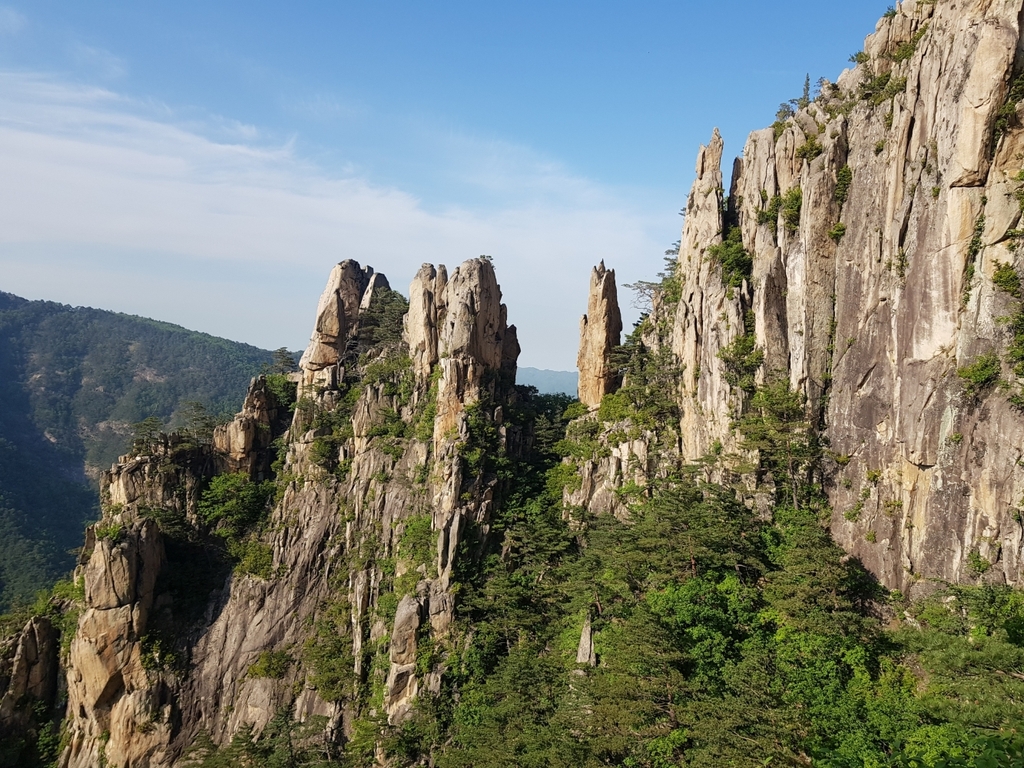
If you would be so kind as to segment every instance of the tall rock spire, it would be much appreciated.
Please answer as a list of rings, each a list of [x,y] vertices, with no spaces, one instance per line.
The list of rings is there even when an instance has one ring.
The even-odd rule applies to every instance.
[[[349,338],[355,331],[360,310],[368,307],[374,291],[390,288],[384,274],[375,274],[372,267],[363,267],[355,260],[345,260],[334,267],[319,301],[314,328],[309,344],[300,361],[303,387],[310,387],[314,382],[330,383],[330,371],[339,364],[344,354]]]
[[[604,395],[614,391],[619,386],[619,378],[611,360],[611,351],[620,344],[622,321],[618,303],[614,270],[607,270],[603,262],[592,270],[588,303],[588,312],[580,320],[580,344],[577,363],[579,374],[578,394],[580,401],[592,409],[598,407]]]

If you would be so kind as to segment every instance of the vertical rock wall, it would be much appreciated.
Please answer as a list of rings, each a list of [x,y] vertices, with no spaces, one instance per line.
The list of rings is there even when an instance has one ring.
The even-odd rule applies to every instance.
[[[1022,138],[1020,122],[1007,98],[1011,81],[1020,70],[1020,0],[942,0],[936,3],[903,2],[867,39],[861,63],[792,117],[751,135],[735,167],[728,207],[723,205],[719,136],[701,151],[680,248],[682,300],[660,312],[674,315],[670,343],[684,365],[682,433],[684,458],[699,459],[713,441],[734,442],[729,420],[741,405],[741,395],[725,382],[718,351],[741,331],[746,306],[754,310],[757,343],[765,355],[764,373],[780,372],[807,395],[810,413],[821,423],[835,459],[829,491],[834,508],[833,535],[891,587],[913,591],[928,579],[1020,581],[1022,532],[1018,508],[1024,489],[1020,463],[1024,420],[998,386],[971,393],[956,372],[989,352],[1005,357],[1012,335],[1002,318],[1015,312],[1019,302],[991,282],[998,263],[1021,266],[1016,247],[1020,214]],[[720,267],[706,253],[722,236],[724,211],[731,215],[754,262],[750,282],[734,292],[722,287]],[[1011,392],[1021,384],[1005,361],[999,374]],[[798,213],[778,204],[799,188]]]

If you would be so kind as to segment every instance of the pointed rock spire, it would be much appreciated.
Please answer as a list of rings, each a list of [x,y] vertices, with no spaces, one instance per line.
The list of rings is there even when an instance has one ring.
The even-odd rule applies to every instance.
[[[368,307],[374,292],[389,287],[386,277],[369,266],[363,267],[355,260],[345,260],[334,267],[319,301],[314,328],[309,344],[299,363],[303,386],[310,386],[315,381],[330,383],[330,377],[317,373],[334,367],[340,362],[350,336],[355,332],[360,311]]]
[[[580,344],[577,365],[579,372],[578,394],[580,401],[590,408],[596,408],[605,394],[615,391],[619,385],[618,374],[611,362],[611,350],[620,344],[622,321],[618,303],[614,270],[607,270],[603,262],[592,270],[588,303],[588,313],[582,317],[580,325]]]

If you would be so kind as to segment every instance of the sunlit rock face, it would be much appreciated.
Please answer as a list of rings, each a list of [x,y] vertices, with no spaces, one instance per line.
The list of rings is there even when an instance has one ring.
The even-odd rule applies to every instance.
[[[835,461],[827,490],[834,509],[832,535],[889,586],[912,593],[930,579],[958,580],[977,577],[978,566],[990,580],[1020,583],[1022,530],[1017,507],[1024,491],[1024,471],[1020,464],[1024,420],[998,387],[971,394],[956,372],[988,353],[1005,354],[1011,335],[1001,318],[1013,313],[1018,301],[992,284],[998,264],[1022,265],[1015,249],[1023,133],[1014,115],[995,126],[1015,71],[1020,71],[1020,2],[987,2],[903,3],[865,41],[866,59],[788,119],[751,135],[733,169],[728,200],[723,199],[722,144],[717,132],[700,152],[679,252],[680,301],[654,310],[673,326],[667,340],[682,366],[680,439],[684,459],[695,460],[718,444],[735,449],[734,417],[744,406],[744,394],[727,382],[721,352],[751,325],[765,360],[761,375],[781,375],[807,396],[809,412],[824,432]],[[722,266],[710,250],[735,226],[754,262],[750,277],[737,286],[724,283]],[[1004,362],[1001,377],[1019,389],[1017,377]]]
[[[587,314],[582,317],[580,324],[580,344],[577,365],[579,372],[578,396],[581,402],[591,408],[598,407],[604,395],[614,391],[619,382],[619,376],[611,360],[612,351],[621,341],[622,322],[617,297],[617,289],[614,270],[607,270],[603,262],[591,272]]]

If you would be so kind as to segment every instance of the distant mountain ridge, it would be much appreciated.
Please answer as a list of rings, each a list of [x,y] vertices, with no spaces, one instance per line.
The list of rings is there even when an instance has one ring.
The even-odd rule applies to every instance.
[[[228,414],[237,409],[251,377],[272,362],[272,352],[157,321],[108,311],[25,299],[0,291],[0,467],[0,609],[16,598],[28,598],[74,564],[68,551],[80,545],[83,526],[98,516],[95,486],[89,481],[125,451],[131,438],[133,424],[153,415],[172,427],[182,422],[181,406],[192,400],[203,404],[213,414]]]
[[[578,383],[578,373],[574,371],[559,371],[526,367],[519,367],[517,373],[517,384],[536,387],[541,394],[553,394],[564,393],[576,398]]]

